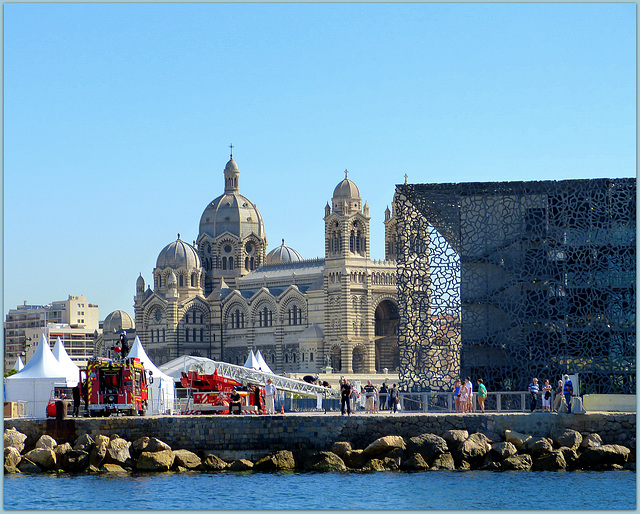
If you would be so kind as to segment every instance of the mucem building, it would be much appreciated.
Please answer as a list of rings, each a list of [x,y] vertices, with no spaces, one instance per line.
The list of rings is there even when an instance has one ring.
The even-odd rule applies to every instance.
[[[410,390],[450,390],[454,379],[464,376],[482,378],[490,391],[525,390],[533,377],[549,378],[553,386],[563,373],[579,373],[581,393],[636,393],[636,182],[635,178],[524,182],[397,185],[395,201],[397,224],[400,383]]]

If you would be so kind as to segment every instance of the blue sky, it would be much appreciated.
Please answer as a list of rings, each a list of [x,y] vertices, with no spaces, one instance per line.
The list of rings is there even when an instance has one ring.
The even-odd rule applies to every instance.
[[[371,258],[384,258],[384,212],[406,172],[410,183],[561,179],[636,176],[636,5],[630,4],[359,4],[98,4],[4,3],[4,313],[22,303],[42,304],[80,293],[99,306],[101,319],[117,308],[133,314],[134,283],[141,272],[148,284],[159,252],[178,236],[190,243],[197,238],[200,217],[207,204],[223,192],[223,172],[231,142],[240,171],[240,192],[256,203],[263,216],[271,251],[283,240],[306,258],[322,257],[324,250],[324,207],[347,170],[371,208]]]

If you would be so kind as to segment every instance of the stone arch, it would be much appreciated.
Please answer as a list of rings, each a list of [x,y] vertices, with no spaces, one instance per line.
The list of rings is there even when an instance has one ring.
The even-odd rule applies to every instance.
[[[353,347],[352,354],[352,365],[353,373],[364,373],[366,370],[366,349],[363,344],[359,344]]]
[[[333,372],[338,372],[342,370],[342,351],[340,345],[335,344],[331,346],[329,354],[330,359],[329,360],[330,365],[333,369]]]
[[[397,300],[387,296],[379,299],[376,303],[374,313],[375,357],[376,370],[380,371],[385,368],[393,371],[399,367],[398,332],[399,317]]]

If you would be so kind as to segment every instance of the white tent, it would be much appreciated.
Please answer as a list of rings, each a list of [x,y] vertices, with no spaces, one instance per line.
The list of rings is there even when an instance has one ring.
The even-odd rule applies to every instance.
[[[66,372],[67,382],[73,386],[77,384],[79,380],[79,367],[71,360],[66,351],[60,338],[58,337],[52,353]]]
[[[200,357],[183,355],[172,360],[160,366],[159,369],[164,373],[170,376],[175,382],[179,382],[181,377],[182,372],[186,373],[192,369],[199,368],[201,373],[212,374],[215,370],[215,364],[213,360],[204,357]]]
[[[72,387],[76,383],[69,383],[66,371],[54,356],[43,333],[39,345],[31,358],[19,372],[5,379],[4,385],[5,389],[5,401],[21,401],[26,402],[25,413],[27,417],[46,417],[46,406],[51,396],[54,386]]]
[[[147,355],[138,336],[136,336],[135,341],[127,357],[134,357],[139,359],[142,363],[146,371],[152,371],[153,383],[148,385],[149,397],[149,406],[147,410],[147,414],[162,414],[167,413],[174,408],[174,395],[175,387],[173,378],[167,375],[157,368]]]
[[[259,364],[253,352],[253,350],[251,350],[249,355],[244,365],[245,368],[253,369],[258,370],[259,366]]]
[[[273,373],[272,371],[267,364],[262,355],[260,351],[261,350],[258,350],[256,355],[256,359],[258,363],[258,367],[261,371],[269,373]]]
[[[19,355],[13,367],[13,369],[15,369],[18,371],[22,370],[24,366],[20,356]]]

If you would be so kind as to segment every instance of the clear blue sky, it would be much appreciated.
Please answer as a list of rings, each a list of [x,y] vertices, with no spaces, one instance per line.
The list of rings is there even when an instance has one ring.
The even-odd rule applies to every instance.
[[[324,251],[324,208],[346,167],[370,207],[372,233],[371,258],[384,258],[384,212],[406,172],[411,183],[529,180],[636,176],[636,4],[119,4],[4,4],[4,313],[25,301],[31,304],[46,303],[79,293],[100,306],[100,318],[119,308],[133,314],[134,285],[140,271],[148,284],[159,252],[178,235],[190,243],[197,238],[200,216],[208,203],[223,192],[223,173],[231,142],[240,171],[240,191],[257,205],[264,218],[270,251],[283,239],[306,258],[321,257]]]

